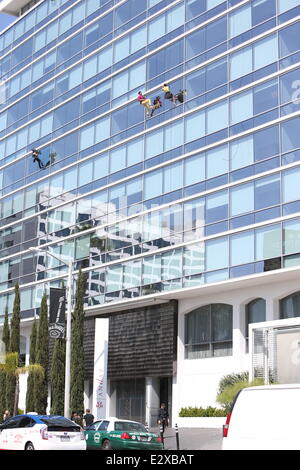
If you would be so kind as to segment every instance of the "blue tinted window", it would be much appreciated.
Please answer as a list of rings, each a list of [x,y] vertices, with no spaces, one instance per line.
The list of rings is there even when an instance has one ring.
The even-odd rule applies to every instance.
[[[274,126],[255,133],[254,136],[254,155],[255,161],[257,161],[270,157],[279,153],[279,130],[278,126]]]
[[[186,47],[186,51],[187,59],[191,58],[199,54],[205,50],[205,30],[206,29],[202,28],[187,37],[186,42],[187,46]]]
[[[272,206],[280,203],[280,176],[276,175],[267,178],[263,178],[255,182],[255,209],[261,209],[265,207]]]
[[[296,118],[286,122],[282,124],[281,128],[282,132],[282,151],[285,152],[300,147],[300,131],[299,133],[300,125],[300,118]]]
[[[204,12],[206,9],[206,1],[192,0],[187,0],[186,5],[186,12],[187,20],[188,20],[197,16]]]
[[[148,175],[145,175],[144,182],[144,199],[150,199],[157,196],[161,195],[163,192],[163,171],[161,170],[157,170],[157,171],[149,173]]]
[[[174,67],[183,61],[183,42],[182,40],[157,53],[150,57],[148,63],[148,80],[160,74],[169,69]]]
[[[188,75],[188,76],[186,80],[186,87],[188,91],[188,94],[189,98],[199,95],[205,92],[206,90],[206,75],[205,70],[200,70]]]
[[[256,0],[252,2],[252,25],[254,26],[270,18],[276,14],[276,0]]]
[[[251,5],[246,5],[245,7],[237,9],[237,10],[229,15],[230,34],[230,38],[232,38],[239,35],[243,33],[251,28]]]
[[[225,17],[213,22],[206,27],[206,48],[211,48],[227,39],[227,20],[226,15]]]
[[[227,39],[227,18],[225,17],[208,25],[207,27],[203,28],[188,36],[186,40],[186,50],[187,58],[191,58],[199,54],[205,50],[211,48]]]
[[[223,191],[206,197],[206,215],[205,217],[206,223],[210,223],[227,218],[228,216],[228,191]]]
[[[231,216],[234,216],[252,211],[254,208],[254,187],[253,183],[248,183],[232,188],[230,193]]]
[[[227,59],[226,59],[219,61],[207,67],[206,72],[206,89],[208,90],[219,86],[227,82]]]
[[[117,27],[122,25],[127,22],[132,18],[136,16],[146,9],[146,0],[131,0],[126,2],[121,6],[116,9],[115,20],[115,26]]]
[[[279,4],[279,13],[282,13],[299,5],[299,1],[297,0],[278,0]]]
[[[278,91],[277,80],[273,80],[272,82],[268,82],[259,86],[254,88],[253,104],[254,106],[254,114],[258,114],[274,107],[278,105]]]
[[[280,79],[280,87],[281,99],[281,103],[286,103],[292,101],[299,101],[299,96],[300,78],[299,69],[293,71],[283,75]]]
[[[58,108],[54,113],[54,129],[58,128],[66,123],[71,121],[77,118],[78,116],[78,112],[80,105],[80,99],[79,97],[75,99]]]
[[[300,26],[300,22],[298,22],[286,28],[279,32],[279,36],[280,56],[282,57],[286,56],[294,52],[299,49],[300,45],[299,46]]]
[[[283,202],[287,202],[300,199],[300,187],[299,183],[300,173],[300,169],[299,167],[297,168],[293,168],[284,172],[283,173],[282,181],[283,187]]]

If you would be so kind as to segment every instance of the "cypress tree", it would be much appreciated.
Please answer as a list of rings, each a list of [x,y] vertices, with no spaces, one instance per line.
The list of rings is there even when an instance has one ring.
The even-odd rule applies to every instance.
[[[26,404],[26,411],[34,411],[35,407],[34,384],[35,380],[35,376],[31,370],[28,375],[27,381]],[[35,364],[36,360],[36,353],[37,331],[37,323],[35,319],[31,330],[30,342],[29,365]]]
[[[0,417],[2,417],[6,408],[6,374],[3,370],[0,373]],[[5,315],[3,328],[2,333],[2,340],[4,344],[5,348],[5,352],[6,354],[9,350],[10,338],[10,332],[8,318],[8,308],[6,307],[5,311]]]
[[[59,338],[55,340],[52,362],[51,373],[51,414],[64,415],[64,399],[65,377],[65,339]]]
[[[20,295],[19,286],[18,282],[15,286],[15,293],[11,323],[10,347],[10,352],[14,352],[18,353],[19,356],[20,354]]]
[[[84,298],[86,283],[86,275],[80,270],[78,276],[77,282],[75,306],[72,318],[71,363],[71,376],[70,380],[71,384],[70,397],[70,402],[71,410],[76,412],[82,415],[84,411],[84,356],[83,341],[84,319]]]
[[[20,295],[19,286],[18,282],[15,286],[15,294],[14,298],[13,311],[11,321],[10,337],[9,352],[13,353],[17,353],[19,359],[20,355]],[[6,407],[12,415],[14,411],[15,393],[16,385],[16,380],[15,376],[11,375],[7,375],[6,380]]]
[[[8,308],[6,305],[5,312],[5,316],[2,334],[2,340],[5,346],[6,353],[9,352],[10,342],[10,331],[8,317]]]
[[[36,363],[42,366],[44,370],[44,374],[43,378],[36,378],[34,383],[35,411],[39,414],[44,414],[46,413],[48,397],[48,357],[49,353],[48,332],[48,318],[47,295],[44,293],[41,303],[39,323],[37,335],[36,348]]]

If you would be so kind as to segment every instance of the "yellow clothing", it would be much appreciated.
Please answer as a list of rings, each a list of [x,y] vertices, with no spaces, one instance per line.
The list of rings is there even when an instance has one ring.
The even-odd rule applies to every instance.
[[[142,101],[141,100],[141,104],[146,108],[147,115],[149,115],[150,105],[151,105],[151,101],[150,99],[146,99]]]

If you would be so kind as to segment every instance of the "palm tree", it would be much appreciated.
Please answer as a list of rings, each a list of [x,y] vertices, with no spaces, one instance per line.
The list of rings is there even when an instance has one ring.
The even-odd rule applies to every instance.
[[[36,375],[37,377],[42,378],[44,377],[44,371],[43,367],[39,364],[31,364],[27,366],[19,367],[19,354],[16,352],[12,352],[6,354],[4,363],[0,364],[0,370],[12,377],[15,377],[16,383],[14,402],[14,408],[13,413],[14,415],[18,414],[19,389],[19,379],[20,375],[25,373],[30,372]]]

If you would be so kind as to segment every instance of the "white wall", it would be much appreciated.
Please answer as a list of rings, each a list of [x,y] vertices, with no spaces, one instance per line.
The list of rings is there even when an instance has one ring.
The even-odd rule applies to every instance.
[[[20,376],[20,385],[19,404],[18,408],[25,411],[26,400],[27,380],[28,375],[27,373]],[[29,363],[30,340],[31,328],[30,326],[24,326],[21,324],[21,335],[26,337],[26,365],[30,364]],[[30,411],[34,411],[32,410],[27,410]]]
[[[178,329],[177,374],[173,382],[173,422],[175,422],[182,407],[193,406],[201,407],[218,406],[215,400],[220,379],[226,374],[245,371],[249,370],[249,354],[245,354],[245,307],[247,303],[259,297],[266,299],[266,321],[279,318],[279,299],[300,290],[300,283],[295,274],[292,279],[283,282],[277,281],[266,283],[260,278],[256,286],[243,287],[238,289],[205,295],[203,289],[199,295],[179,300],[178,311]],[[212,303],[225,303],[233,306],[233,355],[228,357],[197,359],[184,359],[184,315],[197,308]]]

